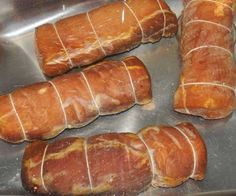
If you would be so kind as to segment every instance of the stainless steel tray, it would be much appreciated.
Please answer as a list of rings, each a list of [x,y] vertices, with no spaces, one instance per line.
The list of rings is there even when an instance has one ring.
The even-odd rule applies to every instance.
[[[111,116],[101,117],[94,122],[87,126],[78,130],[67,130],[55,139],[71,136],[87,136],[103,132],[112,131],[126,132],[129,131],[135,132],[144,127],[151,124],[174,124],[181,121],[191,121],[197,126],[206,142],[208,153],[208,163],[207,172],[205,180],[198,182],[191,180],[176,188],[167,189],[163,188],[155,189],[151,188],[141,195],[153,195],[166,194],[177,195],[203,193],[204,194],[216,194],[216,190],[219,195],[226,194],[236,194],[236,113],[225,119],[213,121],[207,121],[197,117],[192,117],[179,114],[173,111],[172,106],[173,95],[177,86],[181,64],[178,53],[178,42],[176,38],[170,39],[162,39],[159,43],[144,45],[128,53],[110,57],[116,59],[129,55],[137,55],[147,66],[152,78],[154,100],[152,104],[144,107],[136,106],[129,110],[120,114]],[[107,2],[104,0],[69,0],[65,1],[61,0],[0,0],[0,94],[6,93],[18,87],[40,81],[47,80],[40,71],[34,51],[34,27],[47,22],[57,20],[62,17],[85,11],[92,8]],[[26,143],[19,145],[13,145],[0,141],[0,194],[17,195],[26,195],[27,193],[23,190],[20,179],[20,171],[23,152]],[[182,7],[181,0],[166,0],[179,17]]]

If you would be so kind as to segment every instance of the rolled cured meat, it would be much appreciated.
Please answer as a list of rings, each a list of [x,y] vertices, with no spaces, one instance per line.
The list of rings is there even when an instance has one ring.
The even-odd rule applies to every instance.
[[[235,109],[236,103],[235,95],[236,79],[235,64],[233,54],[233,38],[232,34],[233,16],[233,0],[184,0],[185,7],[183,12],[180,45],[181,55],[183,63],[183,68],[180,79],[180,84],[175,95],[174,102],[174,106],[175,110],[182,113],[196,115],[208,119],[217,119],[226,117]]]
[[[25,150],[22,165],[22,183],[25,189],[33,193],[44,194],[73,195],[134,195],[146,189],[151,185],[154,187],[174,187],[181,184],[190,178],[197,180],[203,179],[206,167],[207,159],[207,154],[204,142],[195,127],[189,123],[180,123],[174,127],[168,126],[156,126],[148,127],[142,130],[138,134],[130,133],[112,133],[97,135],[87,138],[77,137],[67,138],[51,143],[41,141],[37,141],[27,146]]]
[[[0,135],[1,139],[11,142],[17,143],[25,140],[46,139],[54,137],[67,128],[76,128],[84,126],[95,119],[100,115],[105,115],[114,114],[126,110],[136,104],[145,104],[151,101],[152,97],[150,77],[143,63],[136,57],[129,57],[121,61],[105,61],[87,68],[80,72],[68,74],[54,79],[50,81],[35,84],[18,89],[9,94],[0,96]]]
[[[103,58],[106,56],[124,52],[132,49],[143,43],[154,42],[158,41],[161,37],[169,37],[174,35],[177,30],[177,20],[175,15],[163,0],[129,0],[125,1],[118,1],[87,12],[60,20],[53,24],[45,24],[36,28],[35,37],[39,62],[44,74],[48,76],[55,76],[66,72],[74,67],[82,66],[90,64]]]

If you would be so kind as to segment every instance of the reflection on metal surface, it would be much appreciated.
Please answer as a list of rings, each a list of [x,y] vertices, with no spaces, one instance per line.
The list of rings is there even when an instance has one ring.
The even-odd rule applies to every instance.
[[[23,35],[22,34],[27,32],[35,28],[36,27],[51,21],[55,19],[57,19],[61,17],[62,15],[63,17],[63,13],[58,13],[54,15],[46,18],[37,22],[34,23],[21,28],[15,30],[8,33],[4,34],[4,37],[14,37],[19,35]]]
[[[111,57],[111,59],[119,59],[124,56],[132,55],[136,55],[146,64],[152,78],[154,99],[152,105],[144,107],[135,106],[130,110],[117,115],[106,116],[79,130],[74,130],[66,131],[55,139],[71,136],[87,136],[99,133],[118,131],[123,132],[131,131],[136,132],[142,128],[149,125],[160,124],[168,124],[173,125],[182,121],[190,121],[194,123],[199,130],[206,142],[208,153],[208,165],[206,177],[204,181],[198,182],[190,180],[181,186],[169,189],[162,188],[158,189],[151,188],[139,195],[148,195],[171,194],[178,195],[200,193],[209,194],[213,191],[218,191],[218,195],[222,195],[227,190],[236,188],[236,158],[235,154],[236,150],[236,113],[225,119],[214,121],[207,121],[200,118],[179,114],[172,110],[172,104],[173,96],[177,86],[181,64],[178,53],[178,43],[175,37],[171,39],[163,39],[157,43],[144,45],[130,52]],[[0,14],[0,94],[6,93],[18,87],[36,82],[46,80],[38,66],[34,50],[34,27],[47,21],[56,20],[62,17],[79,13],[110,1],[108,0],[44,0],[1,0],[0,5],[3,11]],[[0,194],[25,195],[26,193],[23,189],[20,180],[20,172],[22,155],[26,143],[19,145],[13,145],[0,141]],[[179,17],[182,7],[181,0],[166,0]],[[235,193],[234,189],[230,193]]]
[[[10,40],[4,39],[4,41],[0,39],[0,94],[2,94],[8,92],[13,89],[29,84],[39,81],[45,80],[45,78],[42,73],[37,64],[37,60],[32,58],[32,56],[28,54],[30,53],[25,52],[21,45],[18,45],[18,43],[13,42]],[[29,40],[29,36],[24,38],[25,44],[31,39],[32,35]],[[33,46],[28,48],[30,50],[28,51],[32,50]]]

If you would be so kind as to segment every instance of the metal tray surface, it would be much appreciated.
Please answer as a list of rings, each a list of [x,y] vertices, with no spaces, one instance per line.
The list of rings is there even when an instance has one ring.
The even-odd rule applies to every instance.
[[[222,120],[204,120],[200,118],[180,114],[173,111],[172,106],[173,96],[178,83],[181,64],[178,52],[178,38],[162,39],[159,43],[143,45],[128,53],[109,57],[109,59],[119,59],[124,56],[133,55],[137,55],[146,65],[150,73],[152,80],[153,95],[154,95],[153,103],[143,107],[135,106],[129,110],[120,114],[101,117],[92,123],[78,130],[66,130],[55,139],[71,136],[88,136],[105,132],[136,132],[145,126],[157,124],[173,124],[183,121],[189,121],[195,124],[206,142],[208,153],[208,163],[206,176],[205,180],[199,182],[191,180],[176,188],[151,188],[139,195],[157,195],[210,194],[226,195],[236,194],[236,112],[227,118]],[[69,0],[65,1],[61,0],[0,0],[0,94],[3,94],[19,87],[37,82],[46,80],[39,68],[34,51],[34,28],[44,23],[54,21],[63,17],[79,13],[108,2],[104,0]],[[0,141],[0,195],[27,195],[27,193],[22,187],[20,177],[22,156],[26,143],[15,145]],[[168,3],[178,16],[180,15],[183,7],[180,0],[167,0]]]

